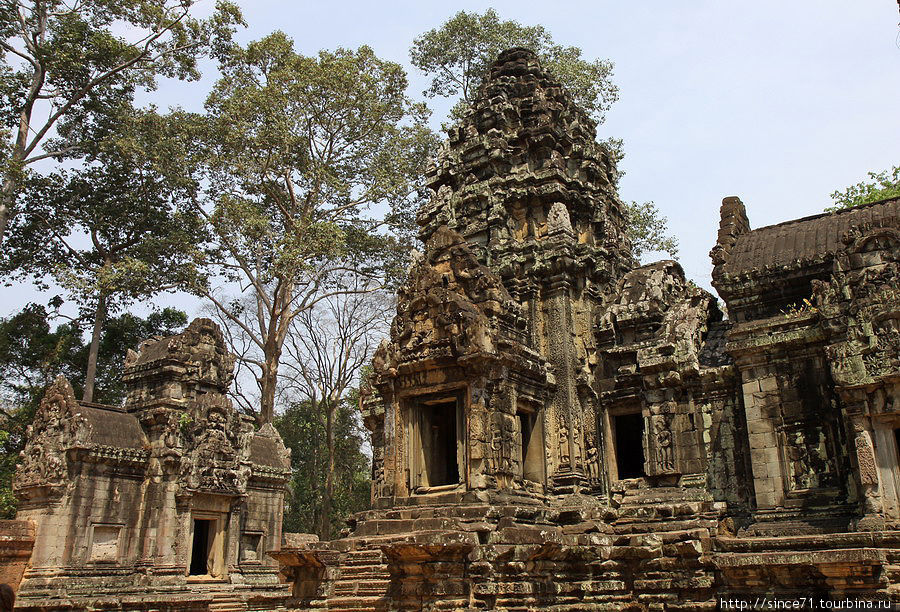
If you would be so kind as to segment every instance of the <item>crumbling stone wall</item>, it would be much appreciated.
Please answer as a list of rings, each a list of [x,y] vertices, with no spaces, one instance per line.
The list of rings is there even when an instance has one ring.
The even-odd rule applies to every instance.
[[[28,521],[10,520],[1,520],[0,525],[0,584],[9,584],[15,592],[21,580],[24,572],[30,558],[34,543],[34,525]]]

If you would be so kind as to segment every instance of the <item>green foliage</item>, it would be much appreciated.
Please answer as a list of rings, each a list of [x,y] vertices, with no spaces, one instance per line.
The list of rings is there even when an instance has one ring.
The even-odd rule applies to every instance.
[[[215,293],[214,283],[198,283],[194,290],[212,301],[223,316],[242,330],[263,356],[255,360],[261,392],[261,421],[272,420],[280,354],[293,317],[329,293],[349,291],[339,283],[341,275],[349,269],[382,283],[387,276],[398,274],[407,249],[385,230],[407,222],[423,191],[421,181],[435,138],[426,125],[427,109],[406,97],[407,79],[400,65],[378,59],[369,47],[320,52],[315,58],[295,53],[292,40],[279,31],[245,47],[231,46],[218,54],[222,76],[206,101],[207,117],[195,119],[196,158],[207,186],[199,213],[205,217],[212,240],[205,259],[213,276],[239,284],[255,301],[251,317]]]
[[[131,110],[117,116],[117,129],[109,134],[110,138],[92,151],[92,163],[75,170],[62,170],[46,176],[32,175],[27,179],[20,213],[13,219],[0,261],[0,271],[7,272],[7,284],[31,278],[41,288],[47,288],[50,277],[67,292],[72,300],[80,306],[82,318],[93,320],[96,339],[109,313],[157,293],[195,284],[197,272],[194,262],[199,258],[198,244],[203,241],[202,224],[190,205],[196,197],[196,182],[172,161],[171,153],[182,147],[177,129],[181,123],[152,111]],[[92,400],[93,361],[89,359],[85,399]]]
[[[820,312],[808,298],[804,298],[799,302],[789,304],[786,308],[781,310],[781,313],[787,318],[797,315]]]
[[[578,102],[598,124],[603,122],[606,112],[618,97],[618,89],[611,80],[613,64],[605,60],[583,60],[581,48],[571,46],[567,47],[554,43],[550,33],[542,26],[525,26],[516,21],[501,19],[495,10],[489,9],[482,13],[460,11],[438,28],[430,30],[415,40],[410,51],[411,63],[432,78],[430,86],[423,93],[428,97],[461,97],[451,112],[451,119],[459,119],[464,115],[488,67],[501,51],[513,47],[526,47],[537,53],[543,64],[572,94]]]
[[[169,336],[180,332],[188,323],[187,313],[174,308],[168,307],[150,313],[147,317],[143,318],[127,312],[107,320],[100,339],[98,357],[97,386],[94,401],[105,404],[118,405],[125,400],[125,386],[121,379],[127,349],[136,349],[141,342],[150,338]],[[86,342],[80,350],[70,367],[80,369],[70,380],[78,391],[83,387],[84,365],[87,361],[89,346]]]
[[[826,209],[827,212],[832,212],[882,200],[900,197],[900,166],[895,166],[890,170],[868,173],[869,181],[863,181],[849,187],[842,191],[838,190],[832,193],[831,197],[835,205]]]
[[[0,264],[11,281],[31,277],[41,286],[46,286],[47,275],[66,290],[78,304],[92,312],[100,295],[105,296],[108,310],[166,289],[189,283],[196,243],[201,239],[199,220],[183,206],[194,198],[195,184],[170,166],[167,155],[177,137],[167,118],[150,111],[132,110],[119,116],[115,139],[93,153],[95,162],[81,169],[59,171],[47,176],[32,175],[27,182],[21,212],[13,222]]]
[[[284,530],[289,532],[318,533],[320,528],[327,469],[327,449],[324,416],[308,402],[292,404],[274,423],[287,447],[291,449],[292,475],[284,519]],[[370,501],[370,461],[363,451],[364,431],[361,426],[355,404],[344,400],[337,411],[335,423],[335,484],[331,510],[332,533],[326,536],[330,538],[338,537],[341,526],[349,515],[367,509]]]
[[[4,183],[0,197],[0,243],[4,236],[8,218],[18,213],[12,205],[29,203],[15,200],[29,164],[45,158],[88,158],[96,143],[116,124],[118,114],[130,106],[138,89],[154,89],[158,77],[192,80],[199,78],[198,58],[227,46],[235,28],[244,22],[235,4],[219,0],[211,17],[201,20],[191,15],[196,0],[114,0],[69,2],[65,0],[3,0],[0,4],[0,44],[5,60],[0,70],[0,131],[5,135],[0,173]]]
[[[668,230],[668,220],[660,212],[653,202],[647,202],[640,204],[636,202],[625,203],[625,211],[628,222],[626,232],[632,243],[633,255],[639,259],[643,253],[656,251],[665,252],[673,258],[677,256],[678,244],[677,238],[666,234]]]
[[[20,312],[0,320],[0,519],[14,517],[15,501],[11,489],[11,482],[17,460],[26,440],[26,431],[46,389],[58,375],[66,376],[78,393],[83,387],[88,348],[82,337],[82,331],[75,323],[65,323],[52,330],[51,317],[43,306],[28,303]],[[175,309],[168,308],[143,318],[127,313],[110,320],[101,339],[98,363],[98,401],[109,404],[119,404],[124,400],[125,390],[120,378],[127,350],[136,347],[140,341],[157,335],[171,335],[187,323],[187,315]]]
[[[434,140],[425,123],[428,114],[423,104],[414,104],[405,94],[407,79],[400,65],[378,59],[369,47],[320,52],[317,58],[295,54],[292,41],[278,31],[244,48],[234,47],[220,56],[222,75],[207,100],[208,121],[205,136],[204,162],[210,182],[209,199],[216,206],[209,222],[219,240],[219,255],[228,260],[258,261],[260,283],[313,271],[350,256],[371,263],[391,242],[375,231],[384,223],[377,215],[367,215],[370,207],[379,203],[396,215],[414,206],[418,183]]]

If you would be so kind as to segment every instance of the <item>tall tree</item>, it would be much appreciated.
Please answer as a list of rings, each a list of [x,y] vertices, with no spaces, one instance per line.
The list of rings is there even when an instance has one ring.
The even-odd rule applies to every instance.
[[[9,220],[16,214],[16,197],[30,165],[42,159],[85,156],[86,150],[123,105],[129,105],[137,88],[153,89],[157,76],[182,79],[198,79],[197,60],[208,49],[224,45],[243,18],[233,3],[219,0],[210,19],[201,20],[190,15],[196,0],[106,0],[101,2],[77,0],[1,0],[0,5],[0,46],[5,56],[0,71],[0,129],[3,133],[0,199],[0,242],[2,246]]]
[[[28,277],[44,287],[48,276],[65,289],[81,309],[82,316],[92,321],[91,345],[87,359],[83,401],[93,401],[100,341],[106,318],[120,308],[163,291],[196,284],[194,263],[201,226],[193,208],[183,206],[195,198],[196,184],[173,167],[170,155],[179,138],[172,134],[172,122],[150,110],[122,114],[114,146],[97,152],[97,162],[83,168],[30,178],[23,197],[26,202],[10,227],[9,239],[0,258],[0,269],[10,274],[8,283]]]
[[[829,212],[850,208],[864,204],[881,200],[900,197],[900,166],[895,166],[889,170],[868,173],[869,180],[860,182],[845,189],[835,191],[830,195],[835,205],[826,209]]]
[[[89,347],[82,339],[82,331],[76,323],[69,322],[53,327],[53,318],[42,305],[28,304],[20,312],[0,320],[0,519],[14,517],[16,505],[11,486],[16,461],[25,443],[27,428],[46,389],[58,375],[65,375],[77,391],[83,388],[85,369]],[[158,335],[172,335],[188,321],[184,312],[168,308],[143,318],[127,313],[111,319],[106,325],[101,339],[98,360],[97,400],[114,406],[124,401],[125,393],[121,378],[126,352],[143,340]]]
[[[334,424],[335,464],[330,476],[335,484],[335,493],[331,501],[327,520],[322,520],[325,513],[323,499],[326,481],[325,462],[325,429],[319,410],[313,410],[308,403],[300,402],[289,404],[285,412],[276,416],[274,423],[285,444],[291,451],[292,474],[285,506],[284,531],[318,533],[324,540],[339,537],[339,527],[350,514],[368,509],[370,500],[371,472],[370,461],[364,450],[367,433],[361,425],[357,405],[351,399],[339,403]],[[323,523],[330,525],[330,533],[321,533]]]
[[[398,262],[397,241],[381,231],[408,211],[416,199],[433,138],[425,124],[427,113],[423,105],[413,104],[405,93],[407,79],[400,65],[378,59],[368,47],[352,50],[321,51],[316,58],[298,55],[290,39],[279,31],[243,48],[235,46],[220,54],[222,75],[208,99],[201,151],[208,185],[206,206],[200,208],[214,241],[206,260],[221,280],[238,285],[242,293],[252,295],[252,311],[239,299],[231,299],[207,283],[196,288],[254,343],[262,357],[255,363],[260,395],[260,422],[272,422],[279,368],[285,340],[295,316],[329,296],[357,290],[342,284],[343,271],[349,270],[383,279],[387,268]]]
[[[325,474],[321,518],[322,522],[318,531],[321,537],[329,537],[332,532],[332,507],[337,483],[335,477],[340,450],[337,446],[336,429],[339,411],[358,382],[361,371],[370,361],[378,344],[387,333],[392,312],[392,301],[385,292],[367,293],[359,292],[342,295],[335,295],[298,314],[293,331],[288,337],[289,359],[285,362],[286,372],[284,388],[289,397],[296,397],[315,414],[321,416],[320,420],[324,425],[324,460],[320,464]],[[358,277],[356,282],[366,282]]]
[[[433,29],[416,38],[410,51],[412,64],[432,78],[430,85],[423,93],[428,97],[461,97],[451,112],[451,118],[459,119],[467,110],[488,67],[501,51],[513,47],[526,47],[538,54],[544,64],[569,90],[581,106],[599,123],[603,122],[606,112],[618,97],[618,89],[611,79],[613,64],[607,60],[587,60],[582,58],[582,49],[572,46],[563,46],[554,42],[549,32],[542,26],[526,26],[514,20],[501,20],[495,9],[487,9],[483,14],[460,11],[438,28]]]
[[[640,204],[636,202],[625,203],[625,211],[627,218],[626,230],[632,242],[632,252],[637,259],[647,252],[659,251],[667,253],[671,257],[676,257],[678,249],[678,239],[667,234],[668,228],[668,219],[662,215],[657,206],[652,202],[647,202]]]

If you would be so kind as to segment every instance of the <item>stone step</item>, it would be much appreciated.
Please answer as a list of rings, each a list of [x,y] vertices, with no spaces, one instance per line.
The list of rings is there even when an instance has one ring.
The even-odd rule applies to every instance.
[[[208,612],[246,612],[248,608],[245,601],[237,595],[218,595],[210,603],[208,607]]]
[[[333,595],[337,597],[346,596],[380,596],[385,594],[390,583],[390,579],[382,579],[378,580],[368,579],[367,580],[349,581],[339,580],[334,586],[333,591]]]
[[[327,602],[327,610],[330,612],[374,612],[378,609],[377,606],[379,602],[383,601],[383,597],[367,596],[369,597],[330,597]]]
[[[375,549],[368,549],[349,551],[343,563],[347,565],[376,565],[383,564],[383,554],[381,550],[377,548]]]
[[[375,578],[388,577],[389,573],[387,566],[346,566],[341,568],[341,579],[344,580],[356,579]]]
[[[619,505],[619,514],[621,515],[623,510],[630,508],[648,508],[659,511],[661,510],[673,514],[690,514],[710,510],[713,506],[713,501],[707,499],[673,498],[665,499],[653,496],[652,498],[625,498]]]
[[[645,520],[618,520],[612,526],[612,532],[617,535],[628,534],[637,534],[690,530],[700,527],[709,529],[715,532],[717,521],[714,516],[705,516],[701,516],[679,520],[667,519]]]

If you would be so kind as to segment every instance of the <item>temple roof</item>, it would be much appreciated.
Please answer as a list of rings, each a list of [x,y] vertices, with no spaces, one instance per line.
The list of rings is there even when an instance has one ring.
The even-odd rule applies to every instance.
[[[132,414],[127,413],[121,408],[96,404],[79,403],[78,411],[87,421],[90,426],[91,435],[88,441],[99,445],[123,448],[131,448],[140,449],[146,445],[147,441],[138,419]]]
[[[854,227],[867,223],[874,223],[889,217],[900,217],[900,198],[895,198],[839,211],[815,215],[755,229],[737,236],[734,244],[722,268],[724,275],[733,276],[763,270],[767,268],[807,266],[828,261],[844,246],[842,238],[847,231]]]

